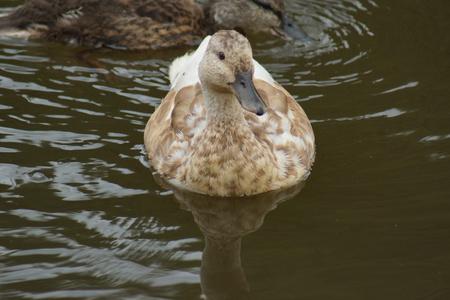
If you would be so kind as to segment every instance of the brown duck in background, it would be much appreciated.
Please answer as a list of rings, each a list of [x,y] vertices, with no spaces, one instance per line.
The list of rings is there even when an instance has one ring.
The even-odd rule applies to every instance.
[[[108,47],[117,49],[140,50],[150,49],[154,50],[178,46],[191,46],[198,45],[206,35],[211,34],[221,29],[251,30],[257,32],[266,32],[284,38],[305,41],[312,40],[304,31],[286,17],[283,0],[210,0],[202,7],[191,0],[75,0],[71,1],[59,0],[29,0],[8,15],[0,18],[0,34],[5,35],[36,38],[59,41],[75,45],[84,45],[91,48]]]

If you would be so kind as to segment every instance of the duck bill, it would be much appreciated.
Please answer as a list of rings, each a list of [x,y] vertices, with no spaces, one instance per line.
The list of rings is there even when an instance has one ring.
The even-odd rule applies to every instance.
[[[267,108],[257,91],[254,85],[252,80],[253,76],[251,72],[238,72],[236,76],[236,81],[231,85],[237,98],[244,109],[250,112],[254,113],[259,116],[264,114],[266,112]]]
[[[272,29],[272,33],[277,36],[281,37],[285,39],[288,39],[296,41],[307,42],[313,41],[313,39],[302,29],[296,24],[284,15],[282,15],[281,18],[281,28],[274,28]]]

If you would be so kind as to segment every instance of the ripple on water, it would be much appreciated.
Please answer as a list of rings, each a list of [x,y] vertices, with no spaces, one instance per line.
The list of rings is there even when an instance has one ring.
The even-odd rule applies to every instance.
[[[18,74],[26,75],[30,75],[34,74],[37,70],[37,69],[21,66],[5,63],[0,63],[0,70],[4,72]],[[9,56],[8,59],[9,61]]]
[[[0,131],[4,136],[0,138],[0,142],[4,143],[21,144],[26,144],[41,147],[48,145],[52,147],[64,150],[90,150],[100,148],[104,144],[96,142],[101,138],[97,135],[91,134],[82,134],[66,131],[44,130],[24,130],[0,126]]]
[[[134,171],[124,168],[118,167],[114,164],[98,160],[94,160],[90,162],[57,162],[49,161],[50,166],[25,167],[12,164],[0,163],[0,185],[9,188],[0,194],[6,198],[11,198],[21,197],[21,190],[32,189],[31,184],[42,189],[49,188],[52,194],[62,200],[69,201],[73,201],[99,199],[108,199],[125,197],[142,194],[148,194],[147,190],[132,188],[128,188],[110,181],[105,177],[117,175],[133,175]]]
[[[10,78],[4,76],[0,76],[0,88],[8,89],[13,91],[34,90],[34,91],[38,90],[44,92],[63,92],[60,90],[51,89],[33,82],[26,82],[16,81]]]
[[[189,248],[201,242],[195,238],[175,238],[166,242],[161,236],[171,232],[176,235],[180,227],[165,225],[153,217],[140,217],[106,216],[105,211],[87,211],[63,213],[45,212],[28,209],[14,209],[7,214],[3,212],[1,216],[7,218],[10,224],[21,222],[21,228],[5,228],[0,231],[0,240],[14,238],[17,242],[14,248],[0,248],[0,264],[9,263],[3,266],[0,275],[3,290],[22,296],[27,295],[33,298],[67,297],[68,289],[72,298],[72,291],[80,288],[79,282],[66,278],[84,278],[85,282],[84,288],[89,294],[79,293],[89,298],[95,295],[105,297],[112,294],[116,296],[121,293],[119,286],[138,286],[155,294],[160,289],[180,284],[199,284],[199,265],[201,258],[201,252],[194,253]],[[16,284],[27,287],[18,292],[13,291]],[[174,269],[170,267],[173,263],[182,264],[183,268]],[[77,237],[71,235],[71,230],[79,233]],[[41,282],[40,287],[33,286],[33,282]],[[108,286],[107,291],[103,292],[103,286]],[[48,280],[50,281],[53,288],[49,288]],[[27,288],[33,290],[33,293],[27,292]],[[126,295],[130,296],[130,291],[126,290]],[[34,263],[28,263],[31,258]]]

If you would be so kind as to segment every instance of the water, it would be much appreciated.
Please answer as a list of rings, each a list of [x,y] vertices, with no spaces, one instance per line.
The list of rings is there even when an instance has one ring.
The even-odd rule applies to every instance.
[[[256,57],[301,104],[312,121],[317,141],[317,159],[312,173],[302,189],[251,201],[212,201],[168,192],[158,184],[148,168],[142,140],[146,121],[169,89],[167,71],[171,60],[188,49],[179,49],[155,53],[141,52],[101,51],[91,54],[105,69],[91,68],[76,57],[82,49],[49,42],[0,37],[0,299],[203,299],[202,290],[212,298],[229,290],[233,298],[270,299],[448,299],[450,295],[450,193],[448,185],[450,170],[450,55],[450,1],[389,1],[385,0],[311,1],[285,1],[290,15],[317,41],[306,46],[250,35]],[[8,12],[22,1],[2,1],[1,12]]]

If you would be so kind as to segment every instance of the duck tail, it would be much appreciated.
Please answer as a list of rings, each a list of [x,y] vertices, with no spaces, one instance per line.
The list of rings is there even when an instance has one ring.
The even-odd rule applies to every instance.
[[[170,83],[173,85],[180,71],[183,67],[189,60],[192,55],[192,53],[189,53],[189,52],[184,55],[180,57],[177,57],[172,63],[169,69],[169,75]]]
[[[9,14],[0,18],[0,29],[11,28],[21,30],[26,30],[36,26],[50,27],[66,12],[77,8],[84,2],[81,0],[70,1],[60,0],[29,0],[23,5],[17,8]]]

